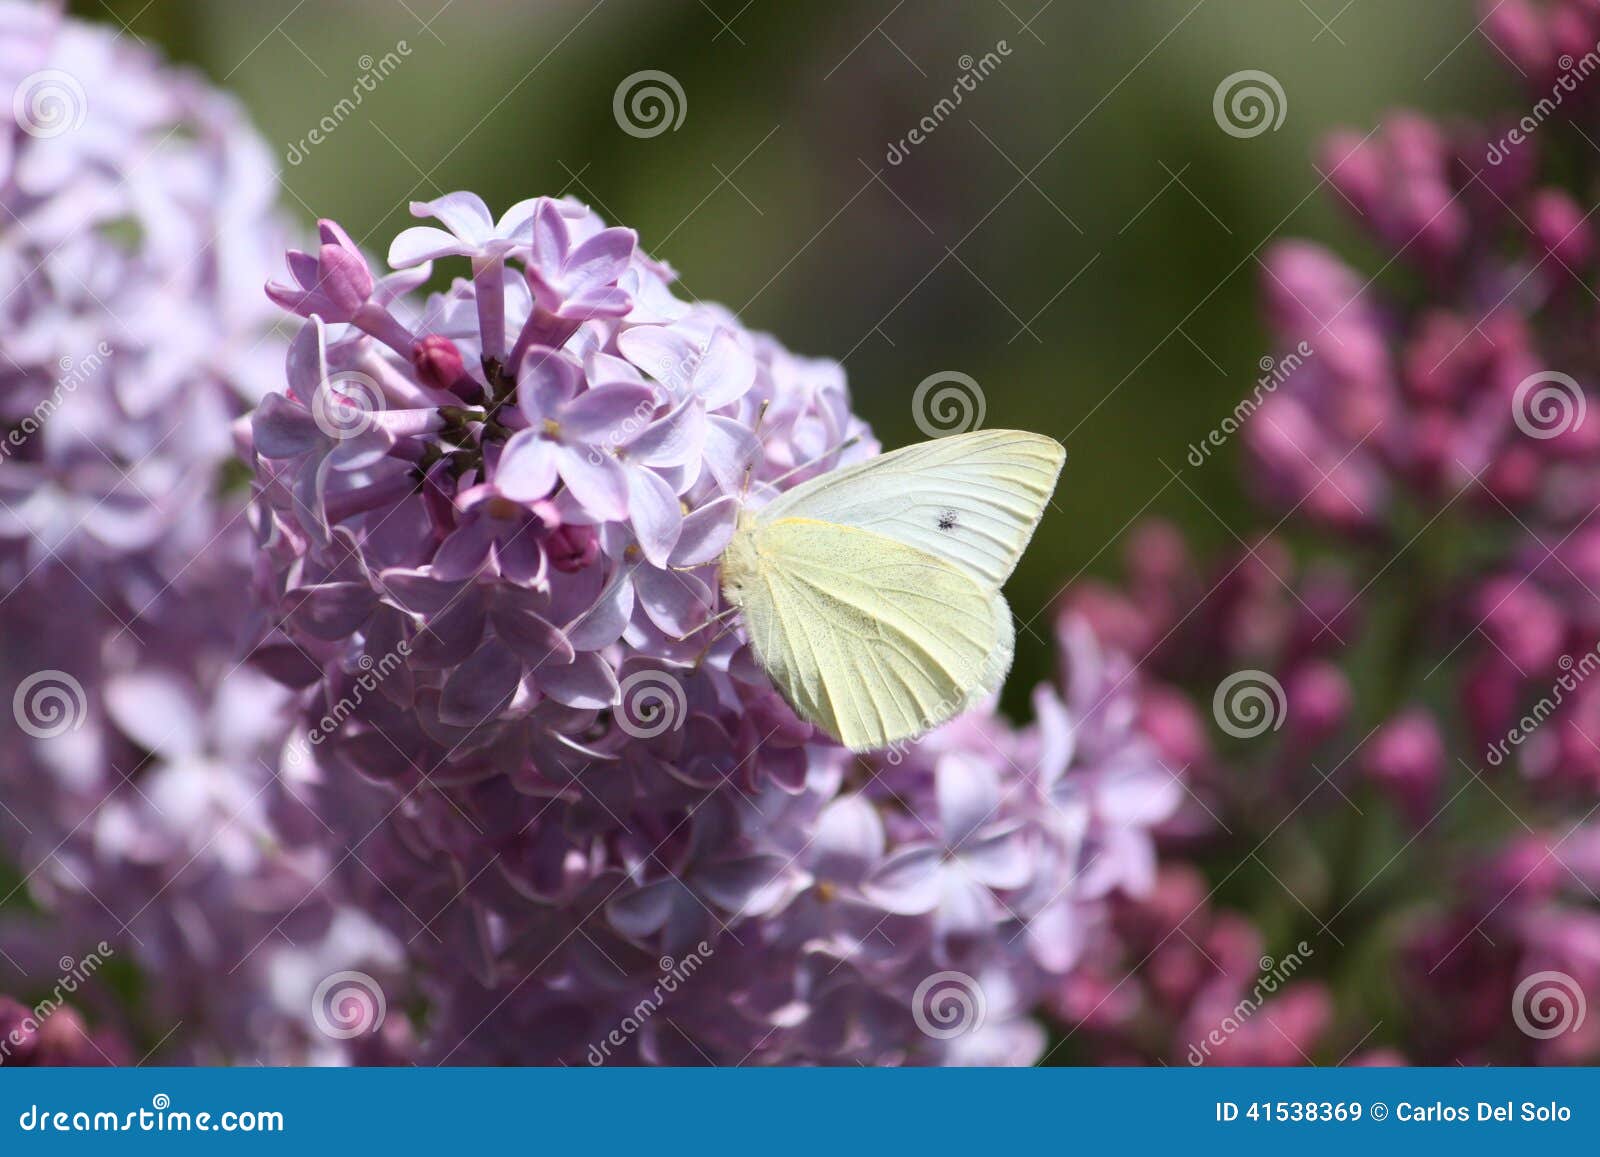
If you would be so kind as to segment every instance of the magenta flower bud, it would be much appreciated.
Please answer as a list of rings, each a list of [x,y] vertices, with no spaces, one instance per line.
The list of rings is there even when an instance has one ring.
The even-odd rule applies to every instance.
[[[319,235],[322,243],[315,256],[296,250],[288,251],[287,264],[298,287],[268,281],[266,288],[267,296],[282,307],[303,317],[319,316],[327,323],[350,322],[373,295],[375,284],[364,256],[342,228],[332,221],[320,220]]]
[[[466,372],[463,358],[456,343],[443,335],[431,334],[416,342],[412,349],[412,363],[422,383],[436,389],[449,391],[469,403],[481,401],[483,389]]]
[[[1545,75],[1574,72],[1576,63],[1586,54],[1594,51],[1597,38],[1600,34],[1600,23],[1590,0],[1568,0],[1552,7],[1549,13],[1548,31],[1549,43],[1543,71]],[[1574,77],[1571,82],[1581,85],[1581,81]]]
[[[1546,27],[1532,0],[1504,0],[1491,5],[1483,19],[1482,30],[1496,47],[1528,78],[1543,77],[1549,70],[1552,52]]]
[[[558,526],[545,541],[545,547],[553,567],[564,573],[574,573],[591,565],[599,555],[599,542],[593,528],[588,526],[567,524]]]
[[[0,995],[0,1040],[10,1041],[10,1064],[24,1066],[31,1064],[40,1042],[36,1028],[31,1027],[34,1022],[32,1011],[8,996]]]
[[[1540,245],[1558,261],[1575,270],[1588,266],[1595,256],[1595,232],[1585,213],[1570,195],[1558,189],[1541,189],[1534,197],[1530,212],[1530,223]],[[1570,283],[1569,279],[1556,279],[1555,284],[1564,288]]]
[[[1514,896],[1518,906],[1553,895],[1569,877],[1563,865],[1559,848],[1552,851],[1551,842],[1542,835],[1524,835],[1512,840],[1485,864],[1470,873],[1468,882],[1479,902],[1488,906],[1499,906]]]
[[[1446,766],[1446,751],[1436,723],[1427,709],[1417,707],[1401,712],[1382,726],[1366,744],[1361,764],[1365,776],[1395,801],[1416,825],[1429,819]]]
[[[1507,576],[1489,580],[1480,592],[1477,599],[1483,630],[1489,634],[1494,644],[1511,662],[1524,671],[1540,671],[1549,668],[1559,655],[1565,639],[1565,619],[1559,607],[1531,583]]]
[[[1150,737],[1172,767],[1181,768],[1206,762],[1213,755],[1206,723],[1192,701],[1180,691],[1169,686],[1151,685],[1143,696],[1140,714],[1140,726]]]
[[[339,226],[329,220],[320,220],[319,234],[323,243],[318,252],[319,265],[317,287],[323,291],[339,310],[352,314],[370,298],[374,287],[374,280],[360,251]]]
[[[1384,182],[1382,165],[1376,149],[1362,134],[1349,130],[1337,130],[1327,135],[1320,149],[1320,166],[1347,204],[1363,215],[1369,214],[1376,206],[1382,193]]]
[[[1410,1063],[1402,1053],[1392,1048],[1379,1048],[1360,1052],[1343,1063],[1348,1067],[1407,1067]]]
[[[1434,403],[1448,402],[1472,392],[1480,386],[1485,367],[1494,350],[1476,326],[1477,319],[1465,320],[1451,312],[1432,309],[1419,320],[1416,334],[1408,343],[1401,358],[1405,385],[1409,394],[1419,402]]]
[[[1129,574],[1134,585],[1159,589],[1170,588],[1193,575],[1193,561],[1182,534],[1172,523],[1156,519],[1141,524],[1132,534],[1125,552]]]
[[[1496,498],[1514,509],[1531,501],[1538,491],[1544,463],[1538,452],[1525,444],[1513,444],[1505,449],[1494,461],[1482,478],[1483,483]]]
[[[1284,682],[1287,705],[1287,725],[1292,736],[1302,743],[1311,744],[1320,742],[1335,733],[1348,717],[1353,701],[1353,694],[1347,678],[1337,665],[1323,660],[1314,660],[1299,666]]]
[[[1347,574],[1333,566],[1313,568],[1305,577],[1292,609],[1296,617],[1287,652],[1287,657],[1296,662],[1339,645],[1341,640],[1350,643],[1361,629],[1363,617],[1358,593]]]

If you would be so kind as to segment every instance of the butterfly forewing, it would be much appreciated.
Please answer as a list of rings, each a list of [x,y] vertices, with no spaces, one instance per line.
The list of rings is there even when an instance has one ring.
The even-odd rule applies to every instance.
[[[900,449],[814,479],[775,499],[758,514],[762,524],[770,525],[787,518],[803,518],[847,526],[888,538],[952,563],[980,585],[996,590],[1011,573],[1039,521],[1064,461],[1065,451],[1055,440],[1029,432],[997,430],[956,435]]]
[[[742,591],[741,600],[756,657],[799,714],[824,728],[853,750],[871,750],[918,734],[960,713],[974,693],[997,687],[1010,663],[1010,619],[1002,601],[958,566],[899,541],[850,526],[786,517],[753,528],[761,567]]]

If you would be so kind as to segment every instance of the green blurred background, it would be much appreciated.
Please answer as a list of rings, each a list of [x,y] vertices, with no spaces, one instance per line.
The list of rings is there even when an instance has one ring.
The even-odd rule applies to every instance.
[[[289,207],[303,217],[332,216],[378,254],[409,220],[405,204],[459,188],[477,190],[497,209],[528,195],[570,192],[640,233],[645,249],[679,269],[687,293],[724,302],[798,351],[843,360],[860,410],[889,447],[920,438],[909,407],[915,385],[937,371],[961,371],[981,383],[990,426],[1025,426],[1063,439],[1070,457],[1054,509],[1008,591],[1026,620],[1079,573],[1115,573],[1122,535],[1140,513],[1170,516],[1201,546],[1229,547],[1252,525],[1229,447],[1199,469],[1183,458],[1251,386],[1266,346],[1256,315],[1259,251],[1275,236],[1314,235],[1366,260],[1312,162],[1316,139],[1337,125],[1367,128],[1396,105],[1452,116],[1487,106],[1502,83],[1470,0],[976,0],[798,4],[766,0],[618,0],[524,3],[501,0],[87,0],[75,10],[154,42],[240,95],[278,156]],[[1247,68],[1272,73],[1287,96],[1282,127],[1245,140],[1224,133],[1212,115],[1213,94],[1224,77]],[[613,114],[613,95],[624,78],[647,68],[670,73],[685,94],[681,126],[646,140],[624,133]],[[885,157],[968,68],[1004,40],[1009,54],[901,165]],[[291,164],[292,148],[389,52],[400,62],[321,143]],[[1031,687],[1051,662],[1045,618],[1023,634],[1013,689]]]

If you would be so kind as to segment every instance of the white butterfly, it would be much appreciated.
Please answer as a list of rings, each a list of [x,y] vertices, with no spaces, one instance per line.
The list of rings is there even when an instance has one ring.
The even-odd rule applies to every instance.
[[[724,597],[741,611],[755,656],[797,713],[856,752],[884,747],[942,724],[1000,686],[1012,663],[1014,632],[1010,611],[999,591],[1034,532],[1066,457],[1064,448],[1051,438],[1025,432],[996,430],[968,433],[907,447],[807,481],[754,512],[744,512],[720,562]]]

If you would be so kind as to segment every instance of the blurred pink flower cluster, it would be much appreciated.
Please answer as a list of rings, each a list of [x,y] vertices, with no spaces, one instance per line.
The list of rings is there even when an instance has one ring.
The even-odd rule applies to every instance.
[[[1193,692],[1198,709],[1172,691],[1145,703],[1154,733],[1178,737],[1200,802],[1170,832],[1169,853],[1220,866],[1204,876],[1174,862],[1149,901],[1118,904],[1113,952],[1070,977],[1053,1004],[1072,1056],[1159,1063],[1594,1063],[1600,1048],[1584,999],[1600,982],[1600,937],[1593,816],[1600,780],[1600,651],[1600,421],[1594,333],[1600,301],[1600,249],[1586,204],[1597,168],[1588,139],[1600,114],[1600,11],[1587,0],[1486,2],[1482,28],[1519,75],[1528,112],[1478,126],[1397,112],[1373,131],[1333,133],[1317,165],[1378,255],[1371,275],[1313,241],[1278,241],[1263,256],[1264,315],[1281,355],[1239,414],[1246,482],[1273,528],[1212,570],[1197,564],[1171,526],[1146,525],[1129,542],[1126,588],[1084,585],[1067,596],[1101,636],[1141,658],[1147,672]],[[1303,957],[1291,982],[1269,984],[1289,953]],[[1242,913],[1215,907],[1219,893],[1242,897]],[[1209,699],[1215,728],[1195,725]]]

